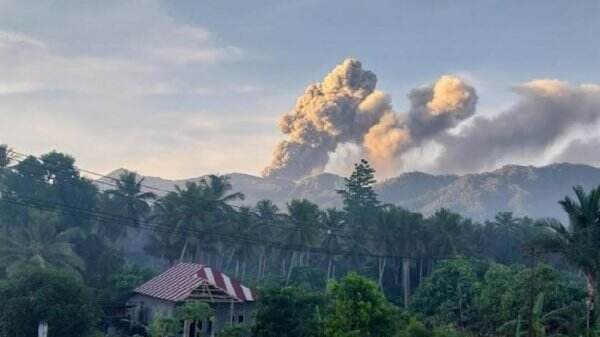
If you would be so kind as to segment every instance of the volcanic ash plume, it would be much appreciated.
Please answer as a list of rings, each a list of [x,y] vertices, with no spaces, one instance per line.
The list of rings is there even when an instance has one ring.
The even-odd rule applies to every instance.
[[[347,59],[324,78],[322,82],[308,87],[305,92],[297,101],[293,110],[281,118],[280,128],[288,138],[276,146],[271,164],[262,172],[266,176],[296,179],[326,170],[342,173],[351,161],[363,156],[369,159],[380,172],[391,173],[400,165],[403,154],[409,149],[433,138],[440,133],[454,126],[474,113],[477,99],[474,89],[454,76],[443,76],[433,85],[413,90],[409,96],[411,103],[411,108],[405,116],[394,113],[388,96],[380,91],[375,90],[377,79],[374,73],[363,69],[359,60]]]
[[[444,75],[437,80],[432,86],[424,87],[412,90],[409,96],[411,104],[411,109],[408,114],[409,116],[409,127],[413,138],[417,141],[424,140],[452,127],[456,126],[461,121],[471,116],[475,113],[477,98],[474,88],[468,85],[458,78],[450,75]]]
[[[380,92],[375,91],[377,78],[372,72],[363,70],[361,63],[356,60],[349,59],[334,68],[332,72],[327,75],[322,82],[308,87],[303,95],[299,97],[293,110],[282,117],[279,124],[281,131],[289,137],[280,143],[275,149],[271,164],[264,169],[263,175],[268,176],[295,179],[314,173],[322,172],[329,159],[329,152],[333,152],[340,143],[349,142],[361,144],[362,137],[372,125],[376,123],[384,112],[390,109],[388,98]]]

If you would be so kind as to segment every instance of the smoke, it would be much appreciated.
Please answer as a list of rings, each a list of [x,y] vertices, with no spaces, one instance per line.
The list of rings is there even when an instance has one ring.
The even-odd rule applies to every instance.
[[[359,162],[365,155],[362,149],[362,147],[354,143],[347,142],[349,143],[340,143],[333,152],[329,154],[328,162],[324,169],[325,172],[337,174],[343,176],[347,176],[351,173],[354,164]]]
[[[433,84],[413,90],[409,96],[412,108],[405,114],[398,114],[393,111],[389,97],[376,89],[377,78],[372,72],[363,69],[359,60],[347,59],[331,71],[322,82],[309,86],[291,111],[281,118],[279,128],[288,137],[275,148],[271,164],[262,171],[264,176],[294,179],[321,172],[345,172],[361,157],[365,157],[371,161],[381,177],[395,173],[402,164],[402,155],[408,150],[434,138],[444,131],[455,126],[461,121],[473,115],[477,99],[475,90],[456,77],[448,75],[442,77]]]
[[[369,158],[381,176],[387,176],[394,173],[394,169],[399,165],[399,157],[411,144],[411,137],[410,132],[405,125],[401,123],[395,114],[388,112],[382,116],[378,123],[372,126],[364,137],[363,145],[367,151]]]
[[[478,98],[473,87],[469,86],[460,79],[456,77],[448,75],[444,75],[431,86],[412,90],[409,96],[411,104],[411,108],[409,112],[409,127],[413,138],[417,141],[422,141],[434,136],[441,132],[454,127],[461,121],[466,119],[474,114]]]
[[[572,140],[553,160],[557,162],[566,162],[580,164],[589,164],[597,166],[600,165],[600,152],[597,150],[600,149],[600,138],[586,139],[588,140],[578,139]]]
[[[279,128],[288,137],[275,148],[271,164],[262,171],[265,176],[295,179],[323,171],[329,159],[329,153],[334,151],[339,144],[348,142],[358,144],[362,143],[362,136],[380,119],[384,112],[391,109],[388,96],[375,90],[377,79],[374,73],[363,69],[359,60],[347,59],[331,71],[321,83],[310,85],[298,99],[294,108],[280,119]]]
[[[504,163],[511,162],[530,163],[534,160],[540,159],[548,148],[558,143],[577,128],[592,125],[600,120],[600,85],[574,85],[557,80],[542,79],[528,82],[515,88],[515,92],[520,96],[516,105],[492,118],[476,117],[471,125],[457,135],[444,134],[438,141],[444,148],[433,169],[437,171],[452,172],[473,172],[495,168]]]

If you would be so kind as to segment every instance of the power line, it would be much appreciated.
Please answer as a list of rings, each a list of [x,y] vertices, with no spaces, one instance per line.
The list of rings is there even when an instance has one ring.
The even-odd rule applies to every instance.
[[[381,239],[373,234],[363,230],[360,234],[362,237],[357,237],[356,233],[348,230],[341,229],[311,224],[304,224],[301,226],[282,226],[281,223],[272,223],[266,222],[261,225],[280,229],[299,232],[303,230],[303,227],[310,227],[324,232],[328,235],[333,235],[334,232],[336,237],[352,241],[356,241],[369,242],[376,247],[381,244]],[[105,175],[73,165],[76,170],[107,179],[115,183],[101,180],[94,180],[91,182],[107,185],[116,188],[120,188],[117,184],[120,180],[116,178]],[[31,157],[41,162],[45,162],[41,157],[30,155],[11,150],[10,154],[15,154],[20,157],[25,158]],[[145,184],[140,184],[140,186],[150,190],[154,190],[169,193],[174,192]],[[26,165],[30,164],[21,159],[11,158],[20,164]],[[240,210],[244,206],[228,205],[228,206],[238,210]],[[139,222],[139,219],[128,218],[127,221]],[[64,171],[65,168],[55,166],[55,169]],[[128,196],[120,195],[120,197],[128,197],[133,200],[135,198]],[[113,214],[104,213],[110,216],[117,216]],[[32,174],[37,172],[28,171]]]
[[[102,223],[108,223],[115,224],[148,230],[155,232],[182,236],[188,234],[205,234],[211,236],[221,237],[225,240],[263,246],[271,246],[281,250],[296,251],[308,251],[314,253],[337,256],[358,256],[384,258],[413,258],[400,255],[388,255],[368,253],[360,253],[341,250],[330,250],[319,247],[298,244],[294,245],[283,244],[279,242],[254,239],[247,236],[228,233],[216,232],[207,230],[189,229],[182,231],[174,231],[170,228],[158,225],[154,225],[148,222],[141,222],[137,224],[114,221],[116,219],[111,215],[107,216],[101,213],[72,206],[68,206],[32,198],[25,198],[30,201],[23,201],[2,197],[0,202],[8,203],[25,207],[34,208],[49,211],[57,211],[66,214],[75,215],[81,213],[87,214]]]
[[[345,233],[346,235],[335,234],[339,237],[357,240],[355,233],[341,229],[310,224],[305,224],[302,226],[306,226],[327,232],[329,235],[332,232]],[[298,231],[303,230],[298,226],[281,226],[276,223],[263,223],[262,225],[271,227],[291,229]],[[103,184],[116,188],[120,187],[115,183],[99,180],[95,180],[92,182]],[[19,156],[24,158],[31,157],[43,162],[42,158],[31,155],[23,154],[15,151],[11,151]],[[25,165],[34,168],[30,163],[24,161],[24,159],[11,158],[19,164]],[[173,192],[147,185],[140,184],[141,187],[168,192]],[[97,174],[102,177],[109,179],[118,183],[119,179],[108,176]],[[240,210],[244,206],[228,205],[228,206],[238,210]],[[371,237],[371,239],[376,240],[370,233],[364,232],[362,234]],[[129,196],[122,195],[118,196],[128,198],[135,199]],[[65,168],[55,167],[56,169],[65,171]],[[81,167],[73,166],[78,170],[82,171]],[[29,171],[25,170],[25,172],[34,173],[38,172]],[[93,172],[91,171],[85,170],[85,172]],[[364,240],[364,237],[359,239]]]

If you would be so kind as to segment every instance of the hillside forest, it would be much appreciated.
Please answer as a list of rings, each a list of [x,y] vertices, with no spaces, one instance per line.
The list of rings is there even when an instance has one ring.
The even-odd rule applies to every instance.
[[[262,200],[245,206],[243,191],[236,190],[226,175],[213,175],[166,191],[146,184],[135,172],[123,171],[118,179],[98,178],[91,172],[76,166],[74,157],[55,151],[37,157],[18,153],[3,145],[0,151],[0,337],[34,336],[39,320],[47,321],[53,329],[50,337],[101,336],[112,309],[124,303],[134,288],[166,268],[180,262],[194,262],[212,266],[257,289],[259,296],[254,324],[225,330],[220,336],[290,337],[491,336],[595,336],[598,332],[596,299],[600,266],[600,187],[588,190],[576,186],[564,192],[564,198],[546,206],[550,210],[562,209],[567,223],[550,218],[518,217],[502,210],[486,221],[475,221],[444,208],[428,216],[381,201],[373,187],[376,182],[374,169],[364,159],[355,165],[353,173],[344,179],[344,187],[334,192],[344,201],[340,208],[327,208],[306,199],[293,199],[280,208],[276,200]],[[157,321],[149,333],[155,337],[168,335]]]

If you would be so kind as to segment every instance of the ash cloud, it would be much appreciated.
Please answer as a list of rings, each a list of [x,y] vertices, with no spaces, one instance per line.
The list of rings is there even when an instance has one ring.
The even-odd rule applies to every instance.
[[[529,163],[540,158],[549,147],[558,143],[578,127],[588,126],[598,122],[600,118],[600,85],[574,85],[558,80],[542,79],[528,82],[515,88],[519,98],[514,107],[492,118],[476,117],[471,125],[457,135],[444,134],[439,141],[444,148],[435,165],[435,171],[464,173],[492,169],[504,163],[518,161]]]
[[[377,78],[372,72],[363,69],[359,60],[347,59],[333,69],[322,82],[309,86],[303,95],[299,97],[292,111],[283,116],[280,122],[280,129],[288,137],[275,148],[271,164],[262,171],[264,176],[292,179],[296,179],[326,170],[340,173],[348,168],[348,163],[358,157],[365,157],[371,161],[381,177],[396,173],[402,162],[402,155],[408,150],[436,137],[474,114],[477,97],[474,89],[458,78],[450,75],[443,76],[432,85],[414,89],[409,96],[411,107],[409,111],[403,114],[394,113],[389,97],[376,89]]]
[[[600,138],[586,139],[588,140],[578,139],[572,140],[553,160],[557,162],[566,162],[578,164],[589,164],[599,166],[600,164]]]

